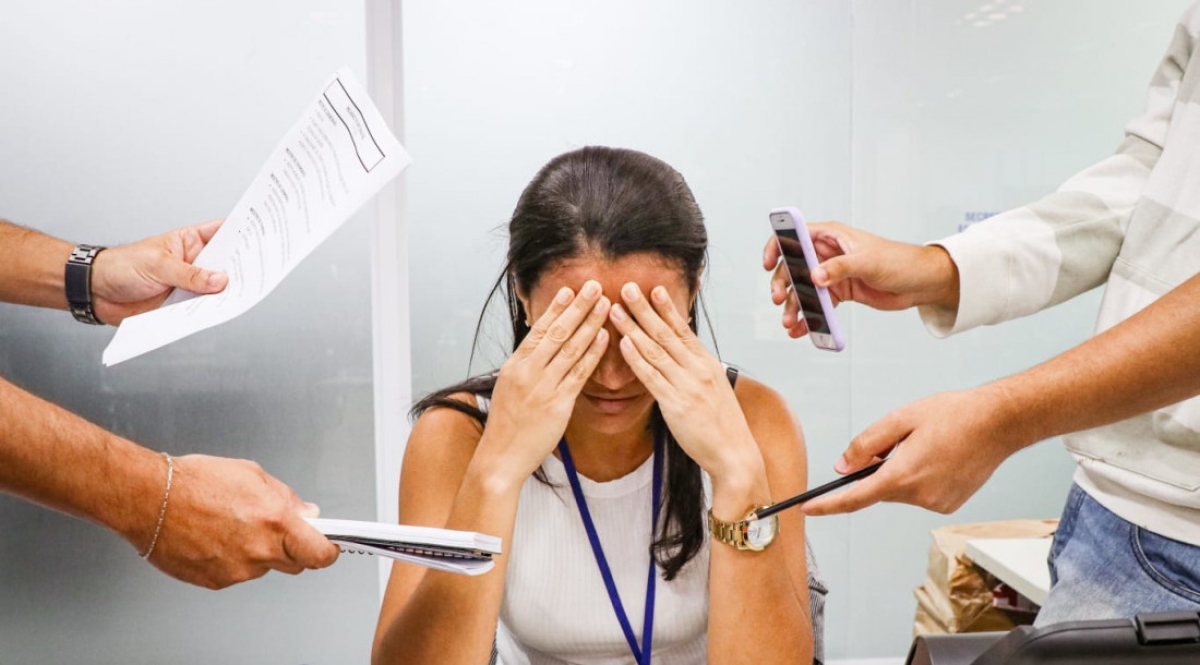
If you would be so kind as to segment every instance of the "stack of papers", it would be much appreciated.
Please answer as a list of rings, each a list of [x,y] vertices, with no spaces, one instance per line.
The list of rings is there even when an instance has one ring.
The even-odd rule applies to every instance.
[[[434,528],[349,520],[308,518],[307,521],[347,552],[380,555],[444,571],[470,575],[481,575],[494,567],[493,555],[501,554],[501,540],[497,537],[471,532]]]

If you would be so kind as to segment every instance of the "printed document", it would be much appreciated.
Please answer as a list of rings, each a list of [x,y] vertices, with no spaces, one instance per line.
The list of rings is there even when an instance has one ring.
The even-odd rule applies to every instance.
[[[213,238],[195,260],[196,266],[226,272],[230,280],[221,294],[197,295],[176,289],[158,309],[125,319],[102,356],[103,364],[111,366],[229,320],[245,312],[268,295],[306,257],[412,161],[391,132],[377,109],[347,68],[342,68],[331,78],[280,143]]]

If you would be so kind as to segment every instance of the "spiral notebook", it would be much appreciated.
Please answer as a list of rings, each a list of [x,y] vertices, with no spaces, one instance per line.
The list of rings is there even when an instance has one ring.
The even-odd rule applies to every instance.
[[[380,555],[444,571],[469,575],[481,575],[494,567],[493,555],[501,554],[501,540],[497,537],[471,532],[434,528],[351,520],[308,518],[309,523],[341,547],[343,552]]]

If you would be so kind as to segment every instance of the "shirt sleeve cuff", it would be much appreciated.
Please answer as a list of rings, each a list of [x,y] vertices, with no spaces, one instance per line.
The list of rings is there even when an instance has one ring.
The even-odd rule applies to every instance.
[[[959,303],[957,311],[937,306],[919,306],[918,312],[928,331],[936,337],[942,338],[981,326],[1003,322],[1007,309],[1009,259],[1006,252],[996,251],[996,238],[972,228],[964,232],[927,244],[940,246],[948,252],[959,272]]]

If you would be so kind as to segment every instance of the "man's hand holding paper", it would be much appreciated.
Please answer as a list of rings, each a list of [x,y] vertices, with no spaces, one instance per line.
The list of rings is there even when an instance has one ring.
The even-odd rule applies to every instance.
[[[105,365],[113,365],[239,316],[266,297],[298,264],[412,161],[391,132],[376,108],[347,69],[341,69],[329,81],[276,148],[238,203],[193,263],[198,268],[228,274],[228,286],[220,293],[204,295],[178,290],[169,296],[161,308],[126,320],[102,356]]]

